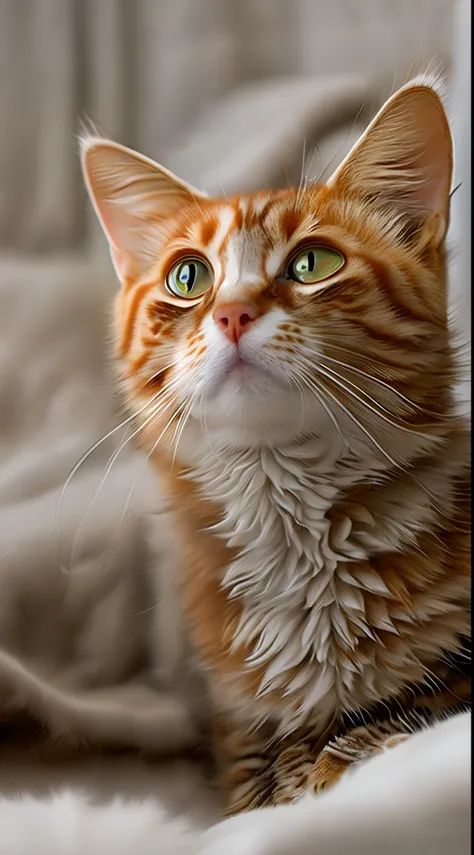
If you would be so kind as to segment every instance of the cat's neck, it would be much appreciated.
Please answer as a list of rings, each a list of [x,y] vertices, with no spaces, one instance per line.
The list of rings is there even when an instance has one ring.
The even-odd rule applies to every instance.
[[[359,481],[361,476],[342,455],[338,441],[312,439],[300,445],[288,445],[284,448],[260,447],[245,450],[227,449],[224,456],[215,452],[202,460],[194,473],[204,496],[223,509],[222,520],[212,529],[215,535],[223,538],[229,547],[238,549],[238,555],[225,570],[221,584],[233,596],[238,596],[248,608],[278,609],[284,598],[286,607],[300,608],[304,603],[316,602],[323,575],[329,580],[338,562],[366,557],[366,551],[351,536],[351,526],[332,531],[333,523],[328,514],[348,488]]]
[[[418,478],[416,465],[411,472],[393,470],[369,449],[364,449],[364,455],[345,444],[337,433],[274,445],[231,446],[216,442],[207,434],[195,431],[184,445],[183,463],[189,468],[185,476],[196,484],[201,495],[221,510],[221,519],[213,527],[213,533],[240,554],[225,571],[222,581],[223,586],[246,601],[264,599],[267,606],[274,595],[278,600],[291,581],[297,587],[312,585],[316,575],[333,574],[337,563],[367,558],[382,551],[396,549],[411,541],[413,530],[429,523],[430,477],[434,479],[431,489],[438,488],[437,473],[445,464],[440,460]],[[409,519],[401,511],[408,501],[411,513]],[[451,473],[447,468],[444,474],[449,483]],[[404,495],[398,503],[398,489]]]

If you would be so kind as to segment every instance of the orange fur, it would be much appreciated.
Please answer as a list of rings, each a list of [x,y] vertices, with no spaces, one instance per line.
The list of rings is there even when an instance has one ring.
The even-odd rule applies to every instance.
[[[351,433],[353,467],[361,466],[360,477],[339,490],[322,515],[334,553],[341,537],[366,546],[364,557],[339,558],[321,607],[331,628],[324,638],[328,667],[334,669],[334,702],[328,715],[308,710],[308,722],[320,739],[329,727],[338,734],[345,714],[374,708],[380,703],[408,704],[410,693],[434,710],[421,687],[433,677],[445,710],[460,700],[447,685],[455,673],[444,665],[445,658],[460,652],[470,630],[469,487],[467,427],[454,413],[455,361],[447,321],[444,236],[447,229],[452,160],[449,130],[440,100],[429,81],[418,81],[395,95],[327,184],[241,195],[231,199],[208,199],[144,158],[106,141],[91,140],[84,148],[84,167],[89,189],[108,237],[116,269],[125,286],[117,299],[115,320],[117,353],[126,399],[136,415],[140,443],[149,454],[173,503],[182,563],[181,579],[183,606],[194,644],[207,669],[216,707],[227,715],[230,738],[253,723],[260,740],[262,722],[276,722],[288,736],[305,707],[309,690],[306,678],[294,689],[295,679],[320,666],[311,649],[283,671],[266,693],[259,690],[268,668],[280,662],[276,654],[263,664],[251,659],[265,633],[234,641],[248,601],[223,583],[229,567],[239,558],[239,548],[212,531],[230,512],[227,504],[206,491],[205,464],[192,453],[200,416],[193,408],[193,393],[212,355],[207,330],[216,307],[240,300],[255,307],[259,318],[280,318],[263,346],[266,360],[319,394],[333,418],[332,432]],[[346,263],[321,290],[298,287],[284,272],[296,251],[319,244],[341,252]],[[213,285],[201,298],[188,301],[167,291],[166,276],[175,264],[189,257],[201,259],[212,269]],[[220,443],[214,464],[236,444],[241,410],[229,417],[229,445]],[[348,764],[325,754],[318,761],[329,783]],[[238,767],[236,806],[263,803],[260,796],[241,795],[243,769]],[[224,406],[211,426],[221,436],[227,413]],[[291,612],[295,630],[304,634],[305,613],[300,620]],[[346,613],[336,612],[345,597],[352,603]],[[279,415],[267,429],[278,432]],[[261,441],[279,448],[280,439]],[[237,240],[241,259],[233,263]],[[330,486],[339,477],[336,463]],[[296,440],[306,442],[309,429]],[[456,686],[467,697],[466,684]]]

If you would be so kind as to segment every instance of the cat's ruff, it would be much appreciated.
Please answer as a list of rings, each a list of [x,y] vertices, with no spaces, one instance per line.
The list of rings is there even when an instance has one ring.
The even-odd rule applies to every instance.
[[[248,665],[262,665],[263,676],[254,710],[256,721],[264,713],[266,693],[281,690],[286,673],[298,668],[307,656],[310,660],[293,678],[299,692],[306,685],[305,699],[298,717],[292,705],[292,683],[287,684],[281,700],[281,732],[297,729],[316,710],[315,725],[323,728],[341,705],[351,708],[355,666],[343,651],[346,644],[354,650],[358,639],[350,636],[347,619],[352,617],[370,638],[377,628],[368,626],[364,608],[365,592],[392,598],[383,578],[370,569],[351,571],[351,563],[394,548],[402,550],[435,514],[422,490],[434,491],[440,476],[436,466],[422,476],[425,484],[415,481],[401,491],[395,480],[382,489],[379,484],[383,467],[367,447],[363,464],[344,446],[336,432],[329,440],[314,439],[280,448],[262,447],[240,450],[216,445],[195,425],[183,437],[184,457],[205,496],[225,508],[224,520],[213,527],[213,533],[240,552],[227,568],[221,584],[231,597],[238,596],[243,603],[242,614],[233,639],[235,648],[243,643],[254,651]],[[366,483],[372,480],[387,511],[382,525],[376,525],[372,508],[356,504],[333,522],[326,514],[348,487],[362,480]],[[378,627],[398,633],[386,608]],[[236,696],[232,702],[243,705],[251,723],[253,711],[247,699]],[[368,663],[363,672],[368,684],[376,676],[375,662],[373,675]],[[389,669],[385,679],[390,683]]]

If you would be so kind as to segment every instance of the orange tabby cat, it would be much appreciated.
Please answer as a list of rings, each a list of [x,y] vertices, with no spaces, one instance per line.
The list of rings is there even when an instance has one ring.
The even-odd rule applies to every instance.
[[[407,733],[467,700],[470,686],[462,668],[462,654],[470,631],[468,427],[454,415],[454,360],[447,323],[444,241],[448,224],[453,155],[450,131],[435,82],[421,77],[392,96],[327,184],[210,199],[148,159],[108,140],[89,138],[83,143],[83,166],[88,189],[110,245],[113,262],[122,285],[115,311],[116,352],[126,399],[136,419],[136,438],[148,453],[173,504],[181,559],[182,604],[194,645],[207,676],[213,705],[216,752],[232,811],[294,799],[308,787],[319,789],[337,779],[351,762],[398,741]]]

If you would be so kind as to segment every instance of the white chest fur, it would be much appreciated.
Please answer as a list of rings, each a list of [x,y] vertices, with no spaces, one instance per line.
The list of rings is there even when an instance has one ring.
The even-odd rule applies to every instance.
[[[278,694],[282,731],[296,728],[309,717],[319,729],[336,713],[353,708],[355,684],[363,682],[366,697],[379,698],[375,683],[382,676],[368,657],[356,653],[361,639],[376,641],[377,630],[397,632],[391,620],[397,612],[383,604],[392,597],[382,578],[366,561],[378,553],[402,550],[417,540],[417,534],[431,524],[436,513],[430,498],[433,494],[449,496],[448,482],[439,479],[443,464],[413,475],[387,476],[386,468],[369,450],[356,457],[335,434],[330,438],[314,439],[281,447],[209,448],[209,441],[195,434],[187,444],[185,458],[190,468],[190,477],[199,484],[202,495],[223,508],[223,518],[211,531],[239,553],[224,571],[221,583],[229,598],[238,598],[242,616],[232,642],[236,648],[244,643],[251,651],[246,666],[263,674],[252,708],[244,698],[245,714],[255,721],[267,715],[270,709],[269,694]],[[371,487],[370,511],[366,504],[339,504],[349,487],[362,484]],[[366,613],[366,594],[378,595],[377,626],[370,626]],[[412,616],[404,613],[396,618],[412,622]],[[389,692],[391,678],[389,672],[383,678]],[[230,701],[234,708],[241,700],[234,695]]]
[[[238,597],[242,608],[241,620],[234,638],[235,647],[244,642],[253,651],[247,662],[249,668],[258,666],[264,674],[255,703],[255,716],[264,714],[266,696],[275,690],[284,695],[282,727],[296,726],[311,713],[319,724],[325,723],[350,695],[355,668],[347,653],[358,643],[348,625],[357,626],[370,636],[371,632],[365,621],[363,589],[389,594],[378,574],[366,570],[358,579],[347,571],[348,562],[367,558],[369,548],[377,548],[357,524],[363,521],[365,530],[373,521],[367,510],[354,508],[354,518],[343,514],[331,522],[326,515],[347,487],[361,479],[360,468],[342,455],[339,441],[336,436],[331,444],[319,440],[285,449],[265,448],[213,452],[201,457],[191,476],[200,483],[203,494],[225,509],[224,519],[212,529],[215,536],[222,537],[228,545],[239,549],[238,557],[226,568],[222,583],[230,597]]]

